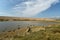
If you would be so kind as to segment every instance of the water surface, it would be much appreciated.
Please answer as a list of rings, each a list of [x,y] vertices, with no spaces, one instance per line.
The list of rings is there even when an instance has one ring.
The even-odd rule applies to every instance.
[[[0,22],[0,32],[3,31],[16,29],[19,27],[24,27],[37,26],[46,26],[50,24],[56,24],[56,22],[46,22],[34,21],[9,21],[5,22]]]

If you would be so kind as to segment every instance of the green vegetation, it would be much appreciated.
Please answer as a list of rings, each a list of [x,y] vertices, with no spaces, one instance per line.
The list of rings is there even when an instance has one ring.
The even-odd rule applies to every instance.
[[[13,36],[8,36],[7,34],[7,37],[5,33],[4,35],[2,34],[1,36],[0,34],[0,40],[60,40],[60,24],[58,24],[54,25],[56,24],[49,26],[45,27],[41,27],[41,28],[45,28],[45,30],[40,30],[36,32],[32,32],[31,27],[27,33],[23,32],[26,34],[22,36],[21,36],[16,34],[16,35],[12,35],[15,34],[14,32],[16,31],[9,32],[13,34],[11,35]],[[33,27],[33,29],[36,28],[38,27]],[[4,39],[3,37],[3,36],[5,35]],[[18,33],[20,34],[22,32]],[[19,29],[18,28],[18,30],[19,30]],[[22,31],[22,30],[21,29],[21,31]],[[14,33],[12,33],[12,32],[13,32]]]

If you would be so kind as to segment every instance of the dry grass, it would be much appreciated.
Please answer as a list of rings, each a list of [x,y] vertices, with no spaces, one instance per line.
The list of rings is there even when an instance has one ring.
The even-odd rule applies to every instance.
[[[15,30],[10,31],[1,33],[0,36],[0,40],[60,40],[60,24],[55,24],[57,25],[53,24],[55,25],[50,25],[46,27],[42,27],[41,25],[41,27],[37,26],[38,27],[34,26],[36,27],[29,27],[23,28],[19,28]]]

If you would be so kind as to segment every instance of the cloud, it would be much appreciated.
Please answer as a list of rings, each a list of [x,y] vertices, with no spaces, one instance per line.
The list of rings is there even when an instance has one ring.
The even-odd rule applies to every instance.
[[[27,1],[26,1],[16,5],[16,6],[12,8],[12,11],[18,15],[22,17],[32,17],[46,10],[52,6],[54,4],[58,3],[60,1],[58,0],[29,0]]]

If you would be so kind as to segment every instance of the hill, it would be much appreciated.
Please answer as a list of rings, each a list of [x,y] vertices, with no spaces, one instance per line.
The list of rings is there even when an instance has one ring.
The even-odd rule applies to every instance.
[[[30,18],[18,17],[12,17],[4,16],[0,16],[0,21],[56,21],[54,19],[44,18]]]

